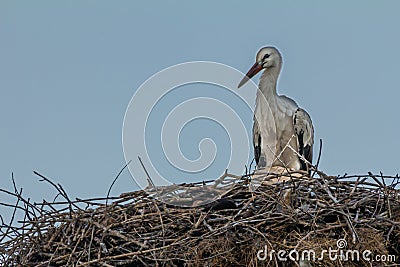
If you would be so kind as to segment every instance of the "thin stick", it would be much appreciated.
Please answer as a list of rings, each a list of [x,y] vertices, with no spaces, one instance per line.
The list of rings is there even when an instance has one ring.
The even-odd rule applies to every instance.
[[[132,160],[129,160],[128,163],[125,164],[123,168],[119,171],[117,175],[112,182],[108,190],[106,198],[106,202],[105,204],[107,208],[109,196],[112,188],[115,183],[119,177],[126,167],[130,164]]]
[[[147,177],[148,185],[153,187],[153,188],[157,189],[148,172],[146,168],[145,167],[144,162],[143,164],[142,160],[140,156],[138,156],[138,159],[143,169],[144,170]]]

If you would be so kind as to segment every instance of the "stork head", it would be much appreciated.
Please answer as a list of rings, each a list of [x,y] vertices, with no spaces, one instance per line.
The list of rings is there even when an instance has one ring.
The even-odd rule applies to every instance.
[[[239,88],[243,85],[250,79],[263,69],[265,69],[265,71],[278,70],[278,75],[280,70],[282,62],[282,57],[280,53],[277,48],[273,47],[262,47],[258,52],[256,56],[256,61],[254,64],[243,78],[239,84],[238,87]]]

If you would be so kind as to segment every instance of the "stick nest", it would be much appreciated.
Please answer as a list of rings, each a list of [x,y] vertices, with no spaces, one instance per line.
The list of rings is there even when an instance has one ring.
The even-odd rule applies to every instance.
[[[37,173],[42,178],[53,184],[65,201],[57,202],[30,203],[29,199],[24,199],[15,187],[15,192],[0,191],[17,197],[17,204],[12,206],[14,213],[19,210],[24,211],[25,220],[8,224],[2,220],[0,239],[0,262],[7,266],[240,266],[380,266],[400,263],[400,191],[396,188],[400,178],[380,175],[328,176],[319,171],[314,178],[301,172],[275,174],[259,172],[257,179],[262,181],[259,187],[252,187],[256,176],[237,177],[227,174],[217,180],[204,183],[183,185],[193,194],[199,190],[224,190],[216,201],[196,207],[185,207],[167,204],[158,200],[160,195],[167,191],[170,197],[188,193],[181,190],[177,193],[169,187],[125,193],[115,197],[71,201],[63,188]],[[271,250],[297,251],[314,250],[317,258],[311,261],[298,259],[283,261]],[[326,253],[324,259],[319,259],[323,250],[343,248],[339,241],[344,243],[343,250],[359,250],[359,259],[330,259]],[[375,263],[361,257],[364,250],[370,250],[369,258],[373,260],[375,255],[396,255],[388,261]]]

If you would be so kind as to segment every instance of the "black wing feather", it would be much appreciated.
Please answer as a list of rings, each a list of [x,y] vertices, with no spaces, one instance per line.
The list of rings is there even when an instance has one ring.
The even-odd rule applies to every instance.
[[[303,156],[308,162],[312,163],[313,152],[312,147],[313,149],[314,131],[311,119],[307,112],[300,108],[298,108],[295,113],[293,119],[295,134],[297,135],[298,143],[298,150],[299,154]],[[310,166],[303,160],[299,157],[301,164],[301,170],[308,171],[310,174]]]

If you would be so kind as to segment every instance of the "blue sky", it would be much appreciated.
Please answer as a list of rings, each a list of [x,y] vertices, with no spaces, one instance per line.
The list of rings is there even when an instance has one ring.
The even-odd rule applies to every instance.
[[[400,144],[399,102],[400,96],[398,76],[400,57],[399,15],[400,3],[396,1],[279,1],[255,1],[251,3],[240,1],[200,1],[196,3],[187,1],[97,1],[0,1],[0,187],[10,189],[12,171],[19,187],[24,187],[24,194],[37,201],[54,196],[54,190],[47,185],[40,183],[31,171],[35,170],[62,184],[71,197],[85,197],[104,196],[112,180],[125,163],[121,144],[122,126],[125,110],[136,89],[153,74],[169,66],[188,61],[205,60],[220,62],[246,72],[253,63],[256,51],[264,45],[276,45],[284,56],[284,66],[277,91],[291,97],[311,114],[315,126],[316,140],[322,137],[324,145],[320,168],[329,174],[383,172],[388,175],[398,173]],[[113,195],[137,189],[128,172],[124,172],[112,191]],[[10,201],[7,197],[0,195],[0,201]]]

